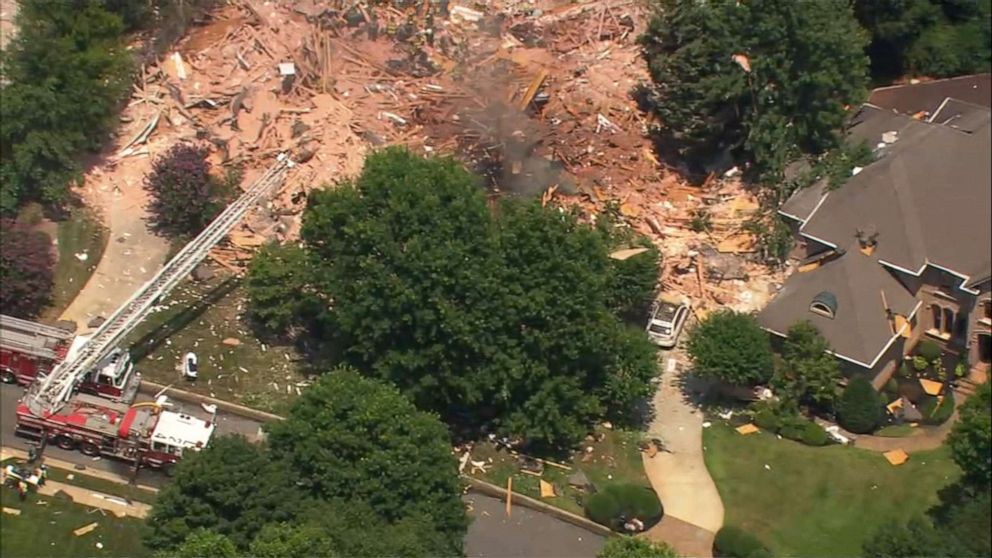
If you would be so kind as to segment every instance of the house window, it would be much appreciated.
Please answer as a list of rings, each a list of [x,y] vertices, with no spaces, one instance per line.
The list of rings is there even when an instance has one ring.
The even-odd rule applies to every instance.
[[[955,325],[954,336],[960,339],[966,338],[967,326],[967,321],[963,314],[959,313],[956,320]]]
[[[940,306],[936,304],[931,304],[932,322],[932,329],[938,332],[942,330],[942,310]]]
[[[951,334],[953,330],[955,322],[955,314],[953,310],[949,308],[943,308],[943,325],[942,332],[946,334]]]
[[[992,322],[992,300],[988,300],[981,301],[982,311],[981,317],[987,322]]]
[[[816,295],[810,305],[810,311],[816,314],[832,319],[835,317],[837,309],[837,301],[835,295],[827,291],[823,291]]]

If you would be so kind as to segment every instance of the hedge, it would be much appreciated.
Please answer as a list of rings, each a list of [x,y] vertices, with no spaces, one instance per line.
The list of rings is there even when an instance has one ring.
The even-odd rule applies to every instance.
[[[739,528],[732,526],[725,526],[718,531],[714,540],[714,556],[726,558],[771,558],[771,553],[763,543],[751,534]]]
[[[771,432],[776,432],[779,427],[779,417],[770,409],[765,408],[759,411],[754,414],[753,421],[755,425],[764,430]]]
[[[830,442],[830,438],[827,432],[819,425],[814,422],[809,422],[805,427],[802,432],[800,441],[806,445],[815,446],[822,446],[826,445]]]
[[[946,390],[943,398],[938,405],[937,397],[929,397],[921,407],[920,411],[923,417],[923,423],[930,425],[940,425],[947,421],[953,413],[955,400],[952,390]]]
[[[855,434],[866,434],[874,431],[882,420],[884,411],[879,397],[872,385],[864,376],[857,376],[849,382],[837,406],[838,421],[843,428]]]
[[[938,344],[930,340],[922,340],[916,348],[915,354],[925,359],[927,362],[932,363],[940,359],[942,351]]]
[[[594,521],[618,532],[624,532],[623,525],[625,521],[636,518],[643,522],[645,530],[659,522],[663,514],[663,507],[654,490],[640,485],[632,484],[613,484],[592,495],[587,499],[585,509],[586,515]]]

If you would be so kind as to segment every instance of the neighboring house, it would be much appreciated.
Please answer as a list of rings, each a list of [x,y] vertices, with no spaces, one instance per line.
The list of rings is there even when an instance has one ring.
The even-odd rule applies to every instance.
[[[948,353],[962,355],[972,366],[988,371],[992,357],[992,143],[991,79],[988,74],[877,90],[870,99],[888,106],[864,105],[854,119],[850,134],[855,141],[865,140],[875,150],[875,161],[857,172],[841,187],[830,192],[825,180],[797,192],[780,208],[780,214],[793,221],[803,258],[797,272],[790,276],[772,302],[759,314],[759,322],[769,331],[781,337],[797,321],[809,320],[820,329],[846,374],[865,373],[879,389],[921,338],[932,338]],[[947,96],[948,91],[969,97],[971,103]]]

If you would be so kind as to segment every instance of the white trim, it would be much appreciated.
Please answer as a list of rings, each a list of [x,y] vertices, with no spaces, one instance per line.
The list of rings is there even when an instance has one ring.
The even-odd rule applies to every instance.
[[[806,222],[810,221],[825,201],[830,195],[830,191],[826,191],[826,192],[822,194],[820,199],[813,209],[807,217]]]
[[[905,323],[889,340],[874,358],[870,364],[865,363],[855,359],[827,349],[826,353],[836,357],[858,365],[869,370],[873,369],[880,359],[891,346],[903,333],[906,327],[910,327],[909,322],[914,318],[924,301],[918,301],[916,305],[907,318]],[[787,338],[788,336],[765,326],[761,326],[764,330],[783,338]]]
[[[946,105],[951,98],[946,96],[945,98],[931,116],[927,120],[928,123],[932,123],[936,117],[942,110]]]
[[[795,215],[793,215],[784,211],[780,209],[776,211],[778,212],[777,213],[783,216],[793,219],[797,221],[801,224],[801,226],[805,224],[805,220]]]
[[[800,234],[805,237],[813,240],[836,250],[839,249],[839,246],[828,241],[803,232]]]

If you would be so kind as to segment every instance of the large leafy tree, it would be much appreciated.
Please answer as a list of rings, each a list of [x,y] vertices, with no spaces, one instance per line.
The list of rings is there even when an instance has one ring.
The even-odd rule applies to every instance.
[[[148,521],[149,527],[145,541],[150,548],[166,550],[177,548],[194,532],[202,528],[227,537],[240,548],[245,548],[256,532],[268,523],[289,520],[296,513],[301,497],[288,475],[275,466],[262,447],[251,443],[242,437],[222,436],[213,439],[208,447],[202,451],[186,455],[175,471],[175,478],[160,493]]]
[[[298,245],[286,245],[270,244],[263,247],[252,259],[246,279],[246,288],[251,293],[248,311],[252,322],[260,332],[273,335],[283,335],[289,333],[292,328],[306,324],[306,317],[314,314],[314,305],[319,303],[315,296],[308,296],[311,292],[307,252]]]
[[[30,199],[58,205],[66,200],[69,183],[81,174],[77,158],[83,151],[96,149],[101,146],[113,124],[119,101],[128,90],[130,62],[123,40],[123,27],[119,17],[107,11],[99,0],[21,0],[17,17],[18,34],[0,58],[0,73],[5,83],[0,104],[0,211],[11,212],[21,200]]]
[[[423,520],[432,528],[446,535],[446,547],[435,550],[446,554],[459,553],[467,524],[466,514],[460,499],[461,489],[447,431],[437,418],[419,410],[394,387],[363,377],[348,369],[338,369],[325,375],[306,391],[294,405],[286,420],[269,425],[269,442],[273,459],[285,465],[285,473],[293,477],[302,490],[320,499],[367,502],[377,515],[390,524],[409,518]]]
[[[0,306],[4,313],[19,317],[28,318],[36,316],[49,300],[53,284],[54,256],[50,237],[43,232],[30,230],[11,219],[0,219]]]
[[[871,61],[872,74],[877,79],[892,79],[907,73],[937,77],[986,72],[992,68],[992,3],[988,0],[856,0],[853,6],[859,22],[870,32],[871,40],[868,51]]]
[[[862,102],[867,84],[866,38],[858,25],[847,0],[788,1],[774,0],[709,0],[657,0],[656,13],[641,40],[655,86],[653,106],[668,137],[691,162],[704,164],[725,151],[754,163],[757,173],[778,173],[790,158],[801,152],[818,153],[836,145],[847,107]]]
[[[777,373],[773,381],[776,390],[780,390],[798,403],[809,403],[828,410],[836,398],[837,383],[840,378],[839,364],[835,358],[827,353],[829,346],[816,327],[808,321],[801,321],[790,327],[782,351],[784,366]]]
[[[688,333],[687,349],[693,361],[694,370],[701,375],[741,386],[753,385],[766,381],[771,377],[773,370],[773,357],[768,335],[758,324],[753,315],[727,310],[722,310],[709,315]]]
[[[452,160],[425,160],[402,150],[390,149],[371,156],[356,183],[313,194],[304,217],[302,236],[311,258],[314,293],[332,303],[317,320],[344,354],[344,359],[362,372],[389,380],[423,408],[436,411],[453,425],[475,429],[484,425],[540,445],[559,446],[576,442],[604,413],[622,417],[635,399],[648,395],[655,362],[647,340],[628,333],[613,313],[645,295],[643,271],[615,270],[608,255],[610,239],[591,227],[580,225],[574,215],[520,200],[505,200],[492,213],[474,177]],[[623,284],[636,294],[625,297]]]
[[[238,554],[237,549],[229,538],[214,531],[203,529],[197,529],[189,534],[181,544],[174,549],[157,553],[162,558],[237,558]]]
[[[964,473],[964,477],[969,486],[981,491],[989,491],[992,480],[992,384],[987,382],[980,386],[974,395],[963,404],[959,410],[959,417],[949,436],[948,441],[954,459]]]

